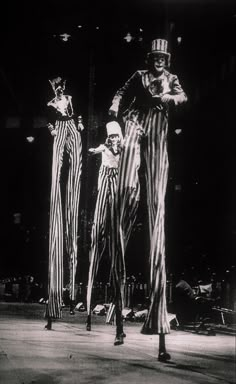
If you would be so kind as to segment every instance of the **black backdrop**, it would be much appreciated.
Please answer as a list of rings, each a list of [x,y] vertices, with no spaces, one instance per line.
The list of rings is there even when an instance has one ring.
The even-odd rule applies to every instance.
[[[152,38],[168,36],[172,59],[171,71],[177,73],[189,98],[188,104],[177,112],[173,111],[170,117],[169,150],[170,172],[167,199],[167,218],[166,222],[167,246],[167,263],[169,271],[194,265],[201,269],[209,267],[220,272],[232,264],[235,250],[235,183],[234,179],[235,147],[233,136],[235,116],[235,74],[236,60],[234,43],[236,15],[233,2],[212,0],[185,2],[170,1],[82,2],[70,1],[64,2],[51,0],[44,2],[8,2],[8,9],[2,14],[1,33],[1,144],[2,184],[1,276],[30,273],[44,280],[47,274],[49,205],[52,145],[52,140],[43,123],[34,128],[35,117],[45,115],[45,106],[48,99],[53,96],[47,80],[52,76],[62,75],[67,78],[68,92],[72,94],[75,106],[83,116],[86,130],[83,135],[85,157],[81,199],[79,253],[82,275],[78,273],[78,279],[87,279],[89,236],[96,195],[96,181],[99,162],[87,157],[87,147],[102,142],[109,104],[116,89],[137,69],[143,69],[145,56]],[[146,222],[145,204],[141,204],[137,223],[130,244],[127,261],[129,273],[137,274],[145,269],[147,259]],[[59,35],[65,33],[72,35],[67,42],[61,40]],[[128,32],[135,38],[129,44],[124,38]],[[13,127],[11,116],[20,122],[19,127]],[[27,142],[25,137],[30,134],[35,138],[33,143]],[[15,222],[14,213],[21,213],[20,223]],[[179,136],[175,132],[176,127],[183,131]]]

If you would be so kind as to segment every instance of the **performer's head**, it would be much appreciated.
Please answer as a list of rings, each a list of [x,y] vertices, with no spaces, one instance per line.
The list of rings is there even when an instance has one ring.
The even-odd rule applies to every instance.
[[[60,76],[49,81],[56,96],[59,96],[63,94],[65,89],[66,80],[62,79]]]
[[[147,55],[147,63],[149,67],[149,69],[155,73],[155,74],[159,75],[163,72],[166,67],[169,67],[170,63],[170,59],[171,55],[167,51],[168,44],[167,40],[161,39],[156,39],[152,41],[151,47],[151,51]]]
[[[106,124],[107,134],[106,144],[112,146],[121,144],[123,137],[119,123],[115,121],[112,121]]]

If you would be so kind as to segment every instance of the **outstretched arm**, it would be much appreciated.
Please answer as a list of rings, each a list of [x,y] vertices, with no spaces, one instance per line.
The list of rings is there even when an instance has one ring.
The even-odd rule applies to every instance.
[[[103,144],[99,145],[99,146],[95,148],[91,148],[87,151],[89,151],[89,153],[93,154],[97,154],[101,153],[105,150],[105,146]]]

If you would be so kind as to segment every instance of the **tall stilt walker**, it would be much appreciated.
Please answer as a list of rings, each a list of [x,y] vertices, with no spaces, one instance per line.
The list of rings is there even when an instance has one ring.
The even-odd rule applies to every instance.
[[[170,55],[167,50],[168,41],[161,39],[157,39],[152,42],[151,51],[147,56],[148,70],[137,70],[133,75],[116,94],[113,99],[109,114],[115,116],[120,112],[125,111],[123,116],[125,121],[125,134],[117,182],[116,215],[116,240],[118,245],[112,257],[113,269],[117,277],[117,282],[116,286],[118,291],[116,304],[118,317],[115,345],[123,344],[123,333],[122,324],[120,324],[123,296],[123,288],[125,280],[125,258],[127,246],[136,217],[140,198],[140,186],[138,173],[142,157],[144,161],[149,228],[150,250],[149,265],[150,275],[150,308],[145,322],[142,329],[142,333],[159,334],[159,360],[164,361],[170,358],[165,347],[165,334],[169,333],[169,325],[167,317],[166,298],[165,242],[165,198],[168,175],[168,154],[167,149],[168,113],[170,104],[176,106],[188,100],[176,75],[172,74],[166,69],[170,63]]]
[[[90,261],[88,282],[87,295],[87,331],[91,330],[91,299],[94,280],[98,270],[99,264],[107,245],[108,247],[109,253],[111,253],[111,249],[115,244],[112,236],[115,232],[111,230],[111,225],[114,221],[113,214],[114,210],[113,206],[116,192],[116,185],[121,148],[123,138],[120,125],[116,121],[112,121],[106,124],[107,134],[107,138],[104,145],[103,143],[96,148],[90,148],[89,151],[92,154],[102,154],[102,162],[99,170],[98,185],[98,190],[91,235],[91,244],[89,256]]]
[[[66,81],[59,77],[49,81],[56,96],[47,104],[49,111],[49,120],[48,127],[53,139],[52,176],[51,188],[50,211],[49,236],[49,262],[48,285],[48,301],[45,316],[48,322],[45,328],[51,329],[52,319],[57,319],[61,318],[63,282],[63,247],[64,231],[66,236],[66,250],[70,273],[70,300],[72,314],[75,297],[75,278],[77,263],[77,243],[78,221],[78,213],[80,193],[82,162],[82,151],[81,132],[84,128],[80,117],[74,115],[72,103],[72,97],[69,95],[64,95],[65,85]],[[63,159],[64,149],[68,153],[69,161],[68,179],[67,179],[65,204],[62,204],[61,197],[61,170],[63,163]],[[65,220],[63,220],[63,205],[65,210]],[[63,222],[65,222],[65,230],[63,227]]]

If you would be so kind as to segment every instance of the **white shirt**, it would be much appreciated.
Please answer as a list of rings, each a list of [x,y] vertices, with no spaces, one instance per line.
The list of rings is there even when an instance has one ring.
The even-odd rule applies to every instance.
[[[109,168],[118,168],[119,161],[120,157],[120,153],[115,154],[103,144],[100,145],[100,146],[94,149],[94,153],[102,153],[102,164],[100,164]]]

